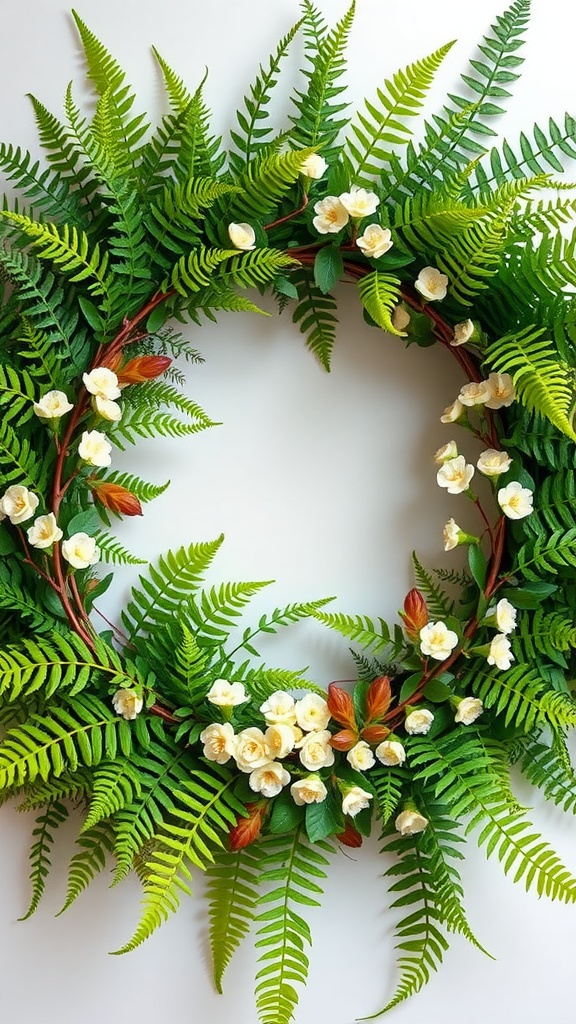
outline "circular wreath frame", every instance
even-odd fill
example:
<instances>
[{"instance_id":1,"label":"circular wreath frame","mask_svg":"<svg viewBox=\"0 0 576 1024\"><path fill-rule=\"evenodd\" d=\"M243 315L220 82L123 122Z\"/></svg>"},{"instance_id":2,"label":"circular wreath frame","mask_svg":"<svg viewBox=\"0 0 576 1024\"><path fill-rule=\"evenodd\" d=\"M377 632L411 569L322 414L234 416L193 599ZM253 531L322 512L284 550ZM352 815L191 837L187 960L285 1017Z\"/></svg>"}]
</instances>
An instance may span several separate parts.
<instances>
[{"instance_id":1,"label":"circular wreath frame","mask_svg":"<svg viewBox=\"0 0 576 1024\"><path fill-rule=\"evenodd\" d=\"M508 781L515 764L546 797L572 811L576 783L565 733L576 721L572 693L576 562L574 413L574 256L560 229L570 205L562 196L539 203L538 190L565 187L549 178L559 152L576 157L573 132L536 129L537 152L524 135L521 154L495 148L485 157L476 140L498 110L502 90L495 86L527 25L527 3L516 0L482 40L491 75L472 64L475 100L455 95L415 145L407 130L449 46L399 72L350 120L341 111L341 73L354 7L331 29L311 3L258 74L238 113L231 154L212 136L201 86L193 93L157 53L171 109L150 135L119 64L75 13L97 106L89 123L68 91L64 124L31 98L48 169L14 146L0 147L0 166L33 207L5 207L0 214L3 271L0 457L4 485L0 502L0 792L41 810L42 834L31 850L32 914L43 895L53 836L73 796L84 801L82 836L91 840L75 857L65 906L69 906L112 852L119 878L136 866L145 893L142 921L124 950L134 949L177 907L193 866L209 873L211 939L217 988L233 951L254 920L263 953L255 993L263 1024L288 1024L307 973L309 931L301 907L316 902L334 845L359 846L376 822L395 861L389 869L394 906L409 908L398 924L400 982L383 1013L419 989L442 960L450 930L476 941L466 919L453 846L472 827L514 880L569 903L576 899L576 881L524 817ZM136 561L108 530L113 516L134 516L164 489L110 468L112 449L151 435L184 436L212 426L209 416L183 393L175 357L198 357L171 325L222 310L256 310L247 288L273 291L281 310L293 300L294 319L319 361L328 368L336 321L333 288L343 278L354 282L368 323L421 346L443 344L458 361L467 382L441 418L470 432L485 447L476 467L493 484L491 507L472 490L473 467L452 440L436 453L439 485L472 501L478 510L478 537L446 523L444 548L467 547L467 571L428 570L415 559L416 586L405 598L400 625L326 610L326 602L293 604L262 617L230 654L225 644L242 608L264 583L229 583L202 590L202 580L222 538L169 553L139 581L118 625L98 634L92 611L112 577L97 575L96 564ZM351 691L332 683L326 693L294 671L269 669L257 660L256 638L309 615L337 630L357 647L358 680ZM299 29L305 38L307 90L294 92L292 128L276 137L266 111L282 60ZM162 776L161 799L150 796Z\"/></svg>"}]
</instances>

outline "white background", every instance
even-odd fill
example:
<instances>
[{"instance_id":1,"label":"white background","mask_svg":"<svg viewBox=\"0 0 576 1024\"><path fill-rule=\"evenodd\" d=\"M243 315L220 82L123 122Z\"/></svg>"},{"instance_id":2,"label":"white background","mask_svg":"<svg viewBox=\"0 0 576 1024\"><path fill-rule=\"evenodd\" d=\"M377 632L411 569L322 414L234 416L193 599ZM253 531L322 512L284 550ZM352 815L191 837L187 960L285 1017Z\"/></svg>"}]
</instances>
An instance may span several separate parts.
<instances>
[{"instance_id":1,"label":"white background","mask_svg":"<svg viewBox=\"0 0 576 1024\"><path fill-rule=\"evenodd\" d=\"M253 614L287 601L338 594L338 609L393 617L410 585L410 550L416 548L425 562L442 564L441 528L448 515L473 528L463 500L437 493L431 456L453 433L437 420L460 386L458 372L445 353L411 349L364 326L351 288L341 288L341 326L331 376L321 372L287 318L224 317L218 326L190 330L207 363L189 371L189 391L222 426L190 440L149 443L124 458L125 466L155 482L172 477L172 488L121 535L135 552L153 559L166 547L227 534L213 579L278 579L259 600ZM106 954L127 940L137 920L139 892L135 879L110 894L106 875L62 918L54 919L65 892L66 862L73 845L76 820L60 834L48 896L34 920L16 923L27 906L27 849L32 823L9 806L0 812L0 1009L7 1024L68 1024L182 1022L253 1024L253 956L248 945L229 969L225 996L216 996L210 981L203 901L186 901L179 914L136 953L118 960ZM513 885L471 843L463 873L472 928L497 959L494 963L456 939L442 969L419 998L392 1011L394 1024L509 1022L573 1021L576 909L547 903ZM209 65L207 96L216 113L216 128L227 126L256 67L299 15L294 0L213 0L203 5L182 0L79 0L78 12L119 58L149 111L157 111L161 87L148 49L152 42L193 88ZM381 1007L394 989L393 917L386 912L385 864L374 843L334 863L323 908L311 916L314 941L311 976L296 1016L298 1024L346 1024ZM438 79L451 90L471 48L502 6L495 0L482 3L361 0L350 47L351 96L361 98L395 70L455 37L459 39ZM0 138L34 148L34 128L24 93L32 92L58 113L67 81L80 78L80 57L63 0L19 0L5 17L0 42ZM536 0L525 56L529 64L514 99L506 131L510 139L572 106L574 14L562 0ZM345 647L316 626L299 626L267 646L269 662L309 669L322 685L351 673ZM533 818L575 872L574 823L519 786L520 798L534 804ZM117 617L132 575L121 572L105 610ZM342 3L324 0L320 6L331 21L342 14ZM278 114L286 107L287 87L278 96Z\"/></svg>"}]
</instances>

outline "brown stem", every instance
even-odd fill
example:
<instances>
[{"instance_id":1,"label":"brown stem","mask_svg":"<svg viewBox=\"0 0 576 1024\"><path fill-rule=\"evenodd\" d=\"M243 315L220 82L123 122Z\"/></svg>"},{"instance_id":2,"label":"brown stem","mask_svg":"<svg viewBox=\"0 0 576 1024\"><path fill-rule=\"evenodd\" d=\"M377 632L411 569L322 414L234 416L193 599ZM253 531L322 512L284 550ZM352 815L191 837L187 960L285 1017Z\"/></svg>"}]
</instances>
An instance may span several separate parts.
<instances>
[{"instance_id":1,"label":"brown stem","mask_svg":"<svg viewBox=\"0 0 576 1024\"><path fill-rule=\"evenodd\" d=\"M270 230L275 227L292 219L301 213L307 208L309 200L307 194L304 194L302 204L299 208L284 216L264 226L263 230L266 231Z\"/></svg>"},{"instance_id":2,"label":"brown stem","mask_svg":"<svg viewBox=\"0 0 576 1024\"><path fill-rule=\"evenodd\" d=\"M148 709L149 713L155 715L163 720L172 724L178 724L181 720L175 716L167 709L156 703Z\"/></svg>"}]
</instances>

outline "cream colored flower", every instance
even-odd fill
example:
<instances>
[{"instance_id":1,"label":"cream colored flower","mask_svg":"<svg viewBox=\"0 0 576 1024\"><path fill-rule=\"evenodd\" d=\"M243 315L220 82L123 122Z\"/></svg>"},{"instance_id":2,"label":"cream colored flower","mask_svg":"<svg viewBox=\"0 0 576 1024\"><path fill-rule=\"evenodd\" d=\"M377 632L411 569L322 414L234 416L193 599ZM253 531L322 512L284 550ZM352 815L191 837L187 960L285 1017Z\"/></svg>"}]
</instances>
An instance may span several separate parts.
<instances>
[{"instance_id":1,"label":"cream colored flower","mask_svg":"<svg viewBox=\"0 0 576 1024\"><path fill-rule=\"evenodd\" d=\"M249 224L244 222L240 223L231 222L228 226L228 235L233 246L238 249L245 251L253 250L256 246L256 237L254 228Z\"/></svg>"},{"instance_id":2,"label":"cream colored flower","mask_svg":"<svg viewBox=\"0 0 576 1024\"><path fill-rule=\"evenodd\" d=\"M94 430L90 431L84 431L78 449L78 455L88 464L97 467L108 467L111 463L111 453L112 447L106 436L99 431Z\"/></svg>"},{"instance_id":3,"label":"cream colored flower","mask_svg":"<svg viewBox=\"0 0 576 1024\"><path fill-rule=\"evenodd\" d=\"M407 308L402 304L398 304L394 309L392 314L391 321L395 328L400 331L405 331L411 320L411 315Z\"/></svg>"},{"instance_id":4,"label":"cream colored flower","mask_svg":"<svg viewBox=\"0 0 576 1024\"><path fill-rule=\"evenodd\" d=\"M474 474L474 468L472 464L466 464L464 456L458 456L445 462L439 469L437 473L437 482L439 486L447 489L448 493L453 494L459 494L468 490L470 482Z\"/></svg>"},{"instance_id":5,"label":"cream colored flower","mask_svg":"<svg viewBox=\"0 0 576 1024\"><path fill-rule=\"evenodd\" d=\"M296 737L293 729L290 725L280 724L269 725L265 732L265 738L272 759L277 759L285 757L293 750L296 742Z\"/></svg>"},{"instance_id":6,"label":"cream colored flower","mask_svg":"<svg viewBox=\"0 0 576 1024\"><path fill-rule=\"evenodd\" d=\"M411 836L423 832L426 828L429 822L427 818L415 810L408 809L400 813L395 820L395 829L403 836Z\"/></svg>"},{"instance_id":7,"label":"cream colored flower","mask_svg":"<svg viewBox=\"0 0 576 1024\"><path fill-rule=\"evenodd\" d=\"M84 373L82 378L86 390L91 394L109 400L114 400L119 397L121 393L118 383L118 377L113 371L106 367L97 367L88 373Z\"/></svg>"},{"instance_id":8,"label":"cream colored flower","mask_svg":"<svg viewBox=\"0 0 576 1024\"><path fill-rule=\"evenodd\" d=\"M515 659L511 651L511 645L507 636L502 633L497 633L491 641L489 653L487 659L489 665L494 665L501 670L506 670L510 668L511 664Z\"/></svg>"},{"instance_id":9,"label":"cream colored flower","mask_svg":"<svg viewBox=\"0 0 576 1024\"><path fill-rule=\"evenodd\" d=\"M36 519L31 527L27 529L27 534L29 542L32 546L38 549L47 549L62 538L63 532L57 525L56 519L53 513L49 513Z\"/></svg>"},{"instance_id":10,"label":"cream colored flower","mask_svg":"<svg viewBox=\"0 0 576 1024\"><path fill-rule=\"evenodd\" d=\"M456 441L451 440L437 450L434 456L434 460L437 464L441 465L445 462L458 456L458 451Z\"/></svg>"},{"instance_id":11,"label":"cream colored flower","mask_svg":"<svg viewBox=\"0 0 576 1024\"><path fill-rule=\"evenodd\" d=\"M35 402L33 406L34 412L39 418L48 420L53 419L58 419L71 410L74 406L69 402L65 393L58 390L50 390L42 397L39 402Z\"/></svg>"},{"instance_id":12,"label":"cream colored flower","mask_svg":"<svg viewBox=\"0 0 576 1024\"><path fill-rule=\"evenodd\" d=\"M127 720L135 720L143 707L143 700L134 690L121 688L112 696L112 704L116 713Z\"/></svg>"},{"instance_id":13,"label":"cream colored flower","mask_svg":"<svg viewBox=\"0 0 576 1024\"><path fill-rule=\"evenodd\" d=\"M369 224L365 229L363 234L356 239L356 244L362 251L367 258L378 259L383 255L392 247L391 232L388 228L384 229L379 224Z\"/></svg>"},{"instance_id":14,"label":"cream colored flower","mask_svg":"<svg viewBox=\"0 0 576 1024\"><path fill-rule=\"evenodd\" d=\"M355 817L360 811L368 807L370 802L373 798L373 794L364 790L358 786L352 786L345 794L342 801L342 809L343 813L351 817Z\"/></svg>"},{"instance_id":15,"label":"cream colored flower","mask_svg":"<svg viewBox=\"0 0 576 1024\"><path fill-rule=\"evenodd\" d=\"M437 622L430 622L421 629L419 634L421 651L426 656L430 656L437 660L442 661L449 657L453 650L458 645L458 637L456 633L448 628L442 620Z\"/></svg>"},{"instance_id":16,"label":"cream colored flower","mask_svg":"<svg viewBox=\"0 0 576 1024\"><path fill-rule=\"evenodd\" d=\"M300 166L300 173L306 177L313 179L320 179L324 174L328 166L327 162L319 154L313 153L308 156L302 163Z\"/></svg>"},{"instance_id":17,"label":"cream colored flower","mask_svg":"<svg viewBox=\"0 0 576 1024\"><path fill-rule=\"evenodd\" d=\"M39 499L35 494L22 485L11 485L3 495L1 503L4 516L9 518L12 525L17 525L31 518L39 504Z\"/></svg>"},{"instance_id":18,"label":"cream colored flower","mask_svg":"<svg viewBox=\"0 0 576 1024\"><path fill-rule=\"evenodd\" d=\"M315 803L321 803L326 799L327 793L327 789L323 781L317 775L310 775L291 784L290 791L294 801L299 806Z\"/></svg>"},{"instance_id":19,"label":"cream colored flower","mask_svg":"<svg viewBox=\"0 0 576 1024\"><path fill-rule=\"evenodd\" d=\"M104 398L99 395L95 395L92 400L92 407L99 416L108 421L115 422L119 421L122 416L122 411L118 403L110 399Z\"/></svg>"},{"instance_id":20,"label":"cream colored flower","mask_svg":"<svg viewBox=\"0 0 576 1024\"><path fill-rule=\"evenodd\" d=\"M428 301L439 301L445 298L447 294L447 289L449 281L448 276L442 273L435 267L428 266L421 270L415 282L415 289Z\"/></svg>"},{"instance_id":21,"label":"cream colored flower","mask_svg":"<svg viewBox=\"0 0 576 1024\"><path fill-rule=\"evenodd\" d=\"M469 341L473 334L475 329L472 319L468 319L453 326L454 336L450 343L450 346L457 347Z\"/></svg>"},{"instance_id":22,"label":"cream colored flower","mask_svg":"<svg viewBox=\"0 0 576 1024\"><path fill-rule=\"evenodd\" d=\"M339 198L340 202L352 219L360 219L373 214L376 210L380 202L380 200L376 193L370 192L359 186L353 185L349 192L340 194Z\"/></svg>"},{"instance_id":23,"label":"cream colored flower","mask_svg":"<svg viewBox=\"0 0 576 1024\"><path fill-rule=\"evenodd\" d=\"M383 764L387 766L394 766L403 764L406 759L406 752L403 744L395 740L385 740L376 747L375 754L378 760Z\"/></svg>"},{"instance_id":24,"label":"cream colored flower","mask_svg":"<svg viewBox=\"0 0 576 1024\"><path fill-rule=\"evenodd\" d=\"M243 730L237 734L234 755L238 767L241 771L249 773L271 761L270 751L263 732L259 728L252 727Z\"/></svg>"},{"instance_id":25,"label":"cream colored flower","mask_svg":"<svg viewBox=\"0 0 576 1024\"><path fill-rule=\"evenodd\" d=\"M461 388L458 398L463 405L470 407L487 404L492 395L493 391L488 381L484 380L479 382L472 382L465 385Z\"/></svg>"},{"instance_id":26,"label":"cream colored flower","mask_svg":"<svg viewBox=\"0 0 576 1024\"><path fill-rule=\"evenodd\" d=\"M300 762L310 771L314 771L323 767L331 766L334 762L335 758L333 749L330 745L331 733L327 730L317 731L306 733L301 740L296 745L299 750Z\"/></svg>"},{"instance_id":27,"label":"cream colored flower","mask_svg":"<svg viewBox=\"0 0 576 1024\"><path fill-rule=\"evenodd\" d=\"M284 691L274 691L260 707L260 710L264 717L267 723L272 724L294 725L296 723L295 702L294 697L290 694Z\"/></svg>"},{"instance_id":28,"label":"cream colored flower","mask_svg":"<svg viewBox=\"0 0 576 1024\"><path fill-rule=\"evenodd\" d=\"M510 406L516 398L515 390L512 378L509 374L490 373L488 379L488 384L491 390L490 398L485 403L487 408L494 410Z\"/></svg>"},{"instance_id":29,"label":"cream colored flower","mask_svg":"<svg viewBox=\"0 0 576 1024\"><path fill-rule=\"evenodd\" d=\"M444 549L446 552L452 550L458 546L460 542L460 538L464 536L463 532L453 518L450 518L446 523L443 529L443 533Z\"/></svg>"},{"instance_id":30,"label":"cream colored flower","mask_svg":"<svg viewBox=\"0 0 576 1024\"><path fill-rule=\"evenodd\" d=\"M246 702L248 698L246 694L245 688L242 682L230 682L224 679L217 679L213 683L209 692L207 693L206 698L210 703L220 707L234 707Z\"/></svg>"},{"instance_id":31,"label":"cream colored flower","mask_svg":"<svg viewBox=\"0 0 576 1024\"><path fill-rule=\"evenodd\" d=\"M207 726L200 734L200 741L204 744L203 753L204 757L219 764L226 764L235 753L236 738L231 723L214 723Z\"/></svg>"},{"instance_id":32,"label":"cream colored flower","mask_svg":"<svg viewBox=\"0 0 576 1024\"><path fill-rule=\"evenodd\" d=\"M508 634L514 631L516 627L517 610L507 599L503 598L498 601L495 609L496 623L499 631L504 634Z\"/></svg>"},{"instance_id":33,"label":"cream colored flower","mask_svg":"<svg viewBox=\"0 0 576 1024\"><path fill-rule=\"evenodd\" d=\"M428 733L434 720L434 716L432 712L427 709L422 708L420 709L415 709L406 716L404 724L407 733L411 735L424 735Z\"/></svg>"},{"instance_id":34,"label":"cream colored flower","mask_svg":"<svg viewBox=\"0 0 576 1024\"><path fill-rule=\"evenodd\" d=\"M346 758L352 768L358 771L365 771L370 769L375 763L375 759L374 754L369 745L366 741L360 740L346 753Z\"/></svg>"},{"instance_id":35,"label":"cream colored flower","mask_svg":"<svg viewBox=\"0 0 576 1024\"><path fill-rule=\"evenodd\" d=\"M470 725L483 713L484 707L483 702L479 699L471 697L464 697L459 702L454 719L455 723L461 723L465 725Z\"/></svg>"},{"instance_id":36,"label":"cream colored flower","mask_svg":"<svg viewBox=\"0 0 576 1024\"><path fill-rule=\"evenodd\" d=\"M349 220L349 216L347 211L340 201L338 197L332 196L328 196L314 204L314 210L317 216L313 218L312 222L315 229L321 234L336 233L346 226Z\"/></svg>"},{"instance_id":37,"label":"cream colored flower","mask_svg":"<svg viewBox=\"0 0 576 1024\"><path fill-rule=\"evenodd\" d=\"M325 730L330 720L330 714L327 703L322 697L314 693L307 693L304 697L296 702L295 707L296 720L299 727L306 732L312 730Z\"/></svg>"},{"instance_id":38,"label":"cream colored flower","mask_svg":"<svg viewBox=\"0 0 576 1024\"><path fill-rule=\"evenodd\" d=\"M251 772L248 782L251 789L255 792L260 793L266 798L270 799L276 796L281 792L282 788L290 782L290 774L280 763L273 761L269 762L257 768Z\"/></svg>"},{"instance_id":39,"label":"cream colored flower","mask_svg":"<svg viewBox=\"0 0 576 1024\"><path fill-rule=\"evenodd\" d=\"M518 481L512 481L506 487L502 488L498 491L497 498L500 507L505 515L509 518L514 520L518 520L527 516L533 512L533 493L530 489L522 487Z\"/></svg>"},{"instance_id":40,"label":"cream colored flower","mask_svg":"<svg viewBox=\"0 0 576 1024\"><path fill-rule=\"evenodd\" d=\"M440 420L444 423L452 423L458 421L464 412L464 407L460 400L456 399L452 404L445 408Z\"/></svg>"},{"instance_id":41,"label":"cream colored flower","mask_svg":"<svg viewBox=\"0 0 576 1024\"><path fill-rule=\"evenodd\" d=\"M80 569L84 569L97 563L100 558L100 550L95 540L84 532L79 532L74 534L66 540L62 542L61 548L63 557L73 568Z\"/></svg>"},{"instance_id":42,"label":"cream colored flower","mask_svg":"<svg viewBox=\"0 0 576 1024\"><path fill-rule=\"evenodd\" d=\"M511 457L505 452L494 449L487 449L480 454L477 463L477 468L483 475L491 477L497 476L507 472L512 462Z\"/></svg>"}]
</instances>

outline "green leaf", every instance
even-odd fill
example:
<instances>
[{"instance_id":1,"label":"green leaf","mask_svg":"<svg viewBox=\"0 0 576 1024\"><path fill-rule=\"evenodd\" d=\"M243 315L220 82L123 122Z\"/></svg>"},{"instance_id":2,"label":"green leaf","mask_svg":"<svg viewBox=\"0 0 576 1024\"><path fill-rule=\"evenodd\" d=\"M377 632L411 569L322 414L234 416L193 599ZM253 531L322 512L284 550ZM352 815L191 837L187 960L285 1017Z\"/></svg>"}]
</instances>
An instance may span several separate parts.
<instances>
[{"instance_id":1,"label":"green leaf","mask_svg":"<svg viewBox=\"0 0 576 1024\"><path fill-rule=\"evenodd\" d=\"M314 279L317 286L323 294L328 294L339 280L343 272L343 260L338 247L335 245L327 245L320 249L317 254L314 263Z\"/></svg>"},{"instance_id":2,"label":"green leaf","mask_svg":"<svg viewBox=\"0 0 576 1024\"><path fill-rule=\"evenodd\" d=\"M483 592L486 585L488 565L487 560L479 545L475 544L470 544L468 550L468 560L471 573L481 592Z\"/></svg>"},{"instance_id":3,"label":"green leaf","mask_svg":"<svg viewBox=\"0 0 576 1024\"><path fill-rule=\"evenodd\" d=\"M341 809L335 797L334 792L329 790L327 797L321 802L307 805L305 817L306 832L310 841L314 843L341 831L345 825Z\"/></svg>"}]
</instances>

